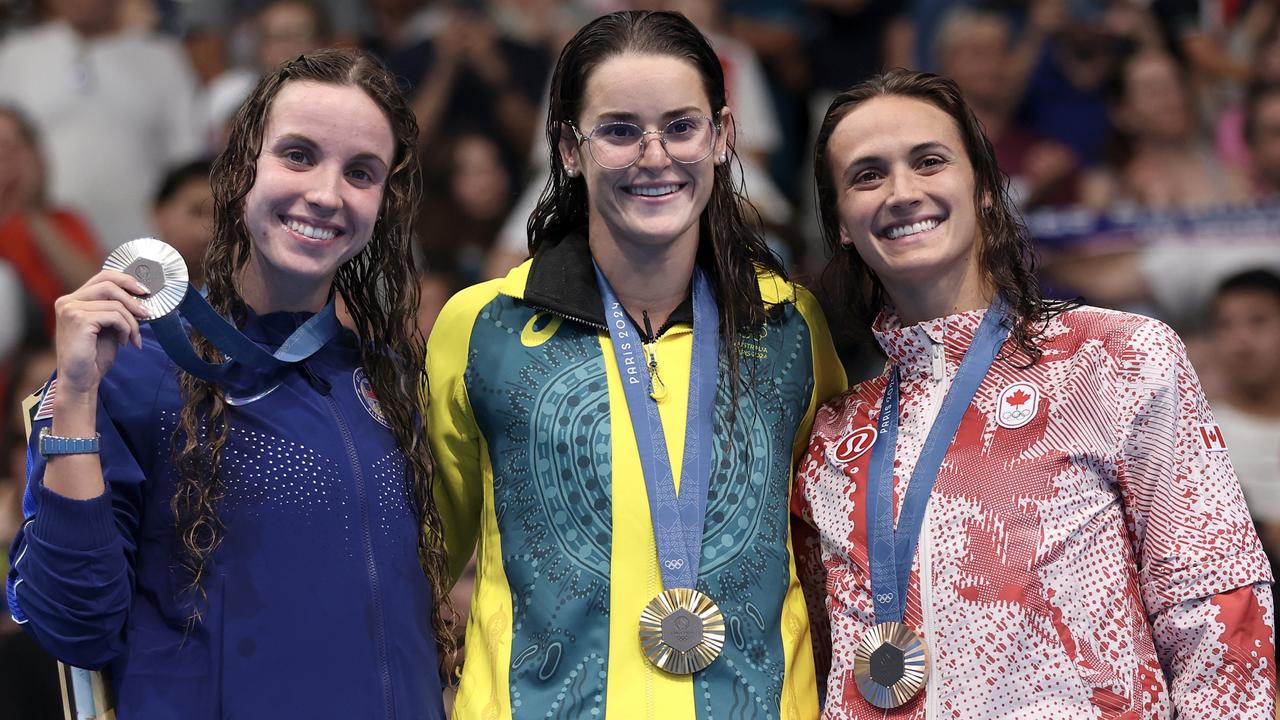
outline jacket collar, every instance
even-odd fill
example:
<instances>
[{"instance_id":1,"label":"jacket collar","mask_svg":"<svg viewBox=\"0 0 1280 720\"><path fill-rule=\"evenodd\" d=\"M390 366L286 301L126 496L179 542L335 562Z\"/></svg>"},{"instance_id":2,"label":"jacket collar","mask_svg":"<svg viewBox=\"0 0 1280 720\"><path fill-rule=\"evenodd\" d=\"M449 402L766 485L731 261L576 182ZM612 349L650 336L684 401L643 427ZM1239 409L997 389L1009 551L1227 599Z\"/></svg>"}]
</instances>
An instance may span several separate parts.
<instances>
[{"instance_id":1,"label":"jacket collar","mask_svg":"<svg viewBox=\"0 0 1280 720\"><path fill-rule=\"evenodd\" d=\"M574 233L561 239L545 242L529 262L522 295L525 302L538 308L599 328L605 328L605 322L602 297L596 282L588 243L584 234ZM691 297L687 296L670 316L666 326L681 322L692 323L693 318ZM508 288L513 296L521 297L518 288Z\"/></svg>"}]
</instances>

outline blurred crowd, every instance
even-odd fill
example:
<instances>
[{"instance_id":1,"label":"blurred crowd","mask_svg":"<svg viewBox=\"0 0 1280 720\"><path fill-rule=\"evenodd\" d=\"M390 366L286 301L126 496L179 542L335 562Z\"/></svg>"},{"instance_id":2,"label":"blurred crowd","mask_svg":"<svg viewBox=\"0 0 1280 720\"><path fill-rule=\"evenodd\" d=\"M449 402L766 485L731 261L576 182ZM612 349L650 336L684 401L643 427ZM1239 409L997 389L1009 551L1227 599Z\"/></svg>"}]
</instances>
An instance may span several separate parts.
<instances>
[{"instance_id":1,"label":"blurred crowd","mask_svg":"<svg viewBox=\"0 0 1280 720\"><path fill-rule=\"evenodd\" d=\"M329 45L359 46L377 55L400 79L419 120L425 199L417 224L424 332L454 290L503 273L526 257L525 221L546 180L545 99L549 73L562 44L582 23L603 12L632 7L679 10L709 34L727 73L739 175L776 251L800 279L820 288L824 259L813 211L811 137L832 95L873 72L896 67L926 69L955 78L985 127L1040 248L1042 281L1053 295L1154 315L1182 332L1223 427L1249 500L1272 553L1280 549L1280 194L1280 0L346 0L0 0L0 396L4 401L0 430L9 454L0 470L0 547L20 520L25 444L19 401L41 384L53 368L53 301L92 276L109 250L133 237L158 236L183 252L197 285L212 212L209 170L241 103L267 68ZM855 381L877 370L864 328L848 327L839 307L826 308ZM10 632L0 623L0 667L6 664Z\"/></svg>"}]
</instances>

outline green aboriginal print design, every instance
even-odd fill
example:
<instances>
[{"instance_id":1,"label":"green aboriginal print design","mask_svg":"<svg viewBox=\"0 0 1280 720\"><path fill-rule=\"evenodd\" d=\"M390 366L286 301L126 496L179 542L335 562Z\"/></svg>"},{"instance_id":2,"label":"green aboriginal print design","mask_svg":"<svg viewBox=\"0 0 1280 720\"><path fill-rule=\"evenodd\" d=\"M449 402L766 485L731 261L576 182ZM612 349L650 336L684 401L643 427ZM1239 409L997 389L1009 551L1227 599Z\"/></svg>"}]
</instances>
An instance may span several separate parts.
<instances>
[{"instance_id":1,"label":"green aboriginal print design","mask_svg":"<svg viewBox=\"0 0 1280 720\"><path fill-rule=\"evenodd\" d=\"M493 475L495 512L500 532L504 567L512 594L513 630L510 678L513 717L603 717L608 649L609 576L612 526L609 405L603 360L595 329L563 321L502 296L482 310L473 332L465 385L480 429L488 443Z\"/></svg>"},{"instance_id":2,"label":"green aboriginal print design","mask_svg":"<svg viewBox=\"0 0 1280 720\"><path fill-rule=\"evenodd\" d=\"M500 297L484 308L474 327L466 379L467 393L491 454L495 508L514 613L510 680L513 717L602 718L605 707L612 514L609 403L603 357L596 329L540 313L510 298ZM745 340L736 416L729 417L731 391L727 366L722 362L717 400L715 448L699 586L719 603L728 620L727 642L720 658L693 678L698 718L775 718L780 705L785 664L779 617L790 578L788 540L791 449L813 389L810 337L804 321L793 305L784 305L761 332Z\"/></svg>"},{"instance_id":3,"label":"green aboriginal print design","mask_svg":"<svg viewBox=\"0 0 1280 720\"><path fill-rule=\"evenodd\" d=\"M729 392L727 367L723 368L716 420L715 472L710 485L699 588L717 600L727 619L727 638L721 657L694 677L697 716L702 720L714 718L773 718L779 715L785 667L785 654L782 643L781 612L790 579L788 537L792 450L796 432L807 410L813 387L811 340L807 325L793 305L784 305L758 335L744 340L736 419L728 418Z\"/></svg>"}]
</instances>

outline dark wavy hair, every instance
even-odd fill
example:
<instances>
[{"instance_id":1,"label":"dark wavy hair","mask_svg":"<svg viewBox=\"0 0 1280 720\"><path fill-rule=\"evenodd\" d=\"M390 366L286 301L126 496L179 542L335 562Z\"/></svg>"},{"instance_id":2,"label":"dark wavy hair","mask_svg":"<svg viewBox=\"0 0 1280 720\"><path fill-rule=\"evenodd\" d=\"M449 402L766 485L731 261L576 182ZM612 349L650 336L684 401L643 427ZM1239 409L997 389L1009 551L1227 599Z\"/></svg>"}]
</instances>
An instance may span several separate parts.
<instances>
[{"instance_id":1,"label":"dark wavy hair","mask_svg":"<svg viewBox=\"0 0 1280 720\"><path fill-rule=\"evenodd\" d=\"M841 121L863 103L876 97L895 96L911 98L933 105L951 117L956 123L975 176L975 205L979 230L978 261L984 281L1006 300L1016 321L1009 337L1033 364L1043 354L1034 341L1048 319L1077 304L1073 301L1046 300L1042 295L1035 272L1037 261L1033 239L1009 196L1007 176L999 169L993 147L953 80L925 72L895 70L858 83L834 98L824 117L815 144L816 201L822 235L832 255L822 278L831 301L854 311L856 321L869 328L883 308L888 297L881 281L853 248L841 245L837 201L839 188L828 154L829 139Z\"/></svg>"},{"instance_id":2,"label":"dark wavy hair","mask_svg":"<svg viewBox=\"0 0 1280 720\"><path fill-rule=\"evenodd\" d=\"M440 517L432 496L433 462L427 443L420 400L426 397L425 343L415 321L419 292L411 261L411 227L420 197L416 121L391 75L379 63L357 50L323 50L286 63L264 78L235 115L228 146L213 165L212 184L215 206L214 235L205 262L209 301L219 312L241 324L247 317L247 308L235 284L250 257L252 239L245 222L245 197L253 186L265 128L273 101L288 82L303 81L361 88L387 116L396 142L395 156L383 192L381 210L366 248L338 268L333 283L361 337L361 360L406 462L408 482L405 491L420 526L417 554L434 596L433 628L440 653L442 677L457 651ZM188 574L194 599L192 621L199 620L199 609L206 597L202 584L225 529L218 517L218 505L225 491L219 460L235 419L222 388L181 372L182 412L172 441L179 480L171 505L180 542L179 565ZM220 359L218 351L203 337L193 337L198 352L207 359Z\"/></svg>"},{"instance_id":3,"label":"dark wavy hair","mask_svg":"<svg viewBox=\"0 0 1280 720\"><path fill-rule=\"evenodd\" d=\"M558 147L567 123L577 123L588 78L593 70L612 57L628 53L672 56L689 62L699 73L714 116L727 105L724 74L720 61L702 33L679 12L625 11L606 14L583 27L564 47L552 74L546 132L549 147L551 175L527 226L530 253L534 256L545 242L558 240L574 232L583 232L588 222L588 200L585 179L567 175ZM729 161L716 165L710 199L700 218L697 263L708 275L715 290L719 308L721 331L732 370L731 377L737 377L739 332L759 327L765 320L767 311L758 288L757 268L786 277L780 262L764 242L759 222L736 181ZM731 128L727 128L729 157L735 159Z\"/></svg>"}]
</instances>

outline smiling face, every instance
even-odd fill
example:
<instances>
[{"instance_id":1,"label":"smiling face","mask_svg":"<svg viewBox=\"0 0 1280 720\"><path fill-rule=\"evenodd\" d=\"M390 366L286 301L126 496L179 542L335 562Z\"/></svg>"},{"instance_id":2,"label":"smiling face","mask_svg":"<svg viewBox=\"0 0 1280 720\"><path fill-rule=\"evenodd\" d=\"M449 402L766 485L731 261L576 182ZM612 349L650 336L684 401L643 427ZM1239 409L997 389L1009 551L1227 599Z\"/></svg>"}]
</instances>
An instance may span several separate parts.
<instances>
[{"instance_id":1,"label":"smiling face","mask_svg":"<svg viewBox=\"0 0 1280 720\"><path fill-rule=\"evenodd\" d=\"M337 267L360 252L370 240L382 202L384 186L393 162L395 143L390 124L380 107L359 87L297 81L285 84L272 103L263 134L261 150L256 163L256 179L244 202L245 222L252 239L253 252L244 276L243 294L258 311L317 309L323 304Z\"/></svg>"},{"instance_id":2,"label":"smiling face","mask_svg":"<svg viewBox=\"0 0 1280 720\"><path fill-rule=\"evenodd\" d=\"M950 288L959 298L983 294L977 253L979 229L975 199L975 174L956 123L947 113L927 102L907 97L890 95L868 99L841 120L829 138L828 169L833 180L841 243L852 245L898 303L936 288Z\"/></svg>"},{"instance_id":3,"label":"smiling face","mask_svg":"<svg viewBox=\"0 0 1280 720\"><path fill-rule=\"evenodd\" d=\"M587 141L580 145L568 127L561 135L560 154L567 171L584 177L588 198L589 230L594 241L610 240L619 245L663 247L686 242L697 243L699 219L712 193L715 165L726 149L724 132L717 132L711 152L701 161L689 164L672 161L655 134L645 135L643 154L632 166L618 170L605 169L593 160ZM585 137L604 122L625 121L649 131L663 130L674 120L692 115L718 119L722 127L729 121L728 109L712 109L697 69L691 62L671 56L625 53L608 58L589 74L577 126Z\"/></svg>"}]
</instances>

